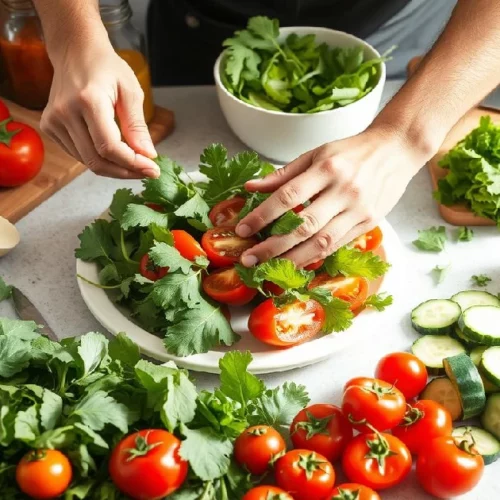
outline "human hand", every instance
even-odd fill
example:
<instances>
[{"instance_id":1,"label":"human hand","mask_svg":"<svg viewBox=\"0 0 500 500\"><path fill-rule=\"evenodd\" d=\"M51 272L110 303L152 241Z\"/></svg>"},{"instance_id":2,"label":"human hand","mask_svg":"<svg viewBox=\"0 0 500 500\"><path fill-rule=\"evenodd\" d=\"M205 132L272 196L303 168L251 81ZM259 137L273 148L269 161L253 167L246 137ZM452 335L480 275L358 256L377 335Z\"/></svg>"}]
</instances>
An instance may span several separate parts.
<instances>
[{"instance_id":1,"label":"human hand","mask_svg":"<svg viewBox=\"0 0 500 500\"><path fill-rule=\"evenodd\" d=\"M249 181L245 186L249 191L274 192L271 196L252 212L242 219L236 227L237 234L243 237L251 236L292 208L311 199L311 203L299 215L305 220L297 229L288 235L272 236L244 253L242 257L243 266L251 266L280 255L293 261L300 267L304 267L326 257L342 246L369 230L394 207L404 192L411 178L428 159L428 153L411 147L411 142L397 131L385 126L374 126L355 137L329 143L306 153L285 167L276 171L263 179Z\"/></svg>"},{"instance_id":2,"label":"human hand","mask_svg":"<svg viewBox=\"0 0 500 500\"><path fill-rule=\"evenodd\" d=\"M48 104L43 113L41 121L41 128L68 153L86 165L98 175L128 179L159 176L160 172L158 167L152 159L157 155L144 119L143 108L143 92L132 69L115 52L106 36L104 39L93 40L84 46L72 47L70 43L66 49L56 54L52 53L51 58L54 68L54 77ZM115 120L115 114L119 121L120 128Z\"/></svg>"}]
</instances>

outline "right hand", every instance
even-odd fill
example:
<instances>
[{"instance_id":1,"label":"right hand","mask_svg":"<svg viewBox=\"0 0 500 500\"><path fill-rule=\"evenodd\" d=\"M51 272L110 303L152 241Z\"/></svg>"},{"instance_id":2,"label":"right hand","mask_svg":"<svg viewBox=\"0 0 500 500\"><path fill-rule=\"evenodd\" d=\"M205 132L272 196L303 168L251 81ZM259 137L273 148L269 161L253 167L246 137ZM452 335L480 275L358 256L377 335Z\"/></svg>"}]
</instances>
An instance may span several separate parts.
<instances>
[{"instance_id":1,"label":"right hand","mask_svg":"<svg viewBox=\"0 0 500 500\"><path fill-rule=\"evenodd\" d=\"M108 40L101 39L96 43L89 43L84 49L67 46L58 55L50 54L54 69L54 77L49 100L41 118L41 129L46 133L68 153L86 165L95 173L103 176L128 179L136 179L146 177L158 178L160 171L155 162L151 159L157 156L144 118L143 107L143 92L135 75L126 62L117 55ZM120 128L115 120L115 115L119 121Z\"/></svg>"}]
</instances>

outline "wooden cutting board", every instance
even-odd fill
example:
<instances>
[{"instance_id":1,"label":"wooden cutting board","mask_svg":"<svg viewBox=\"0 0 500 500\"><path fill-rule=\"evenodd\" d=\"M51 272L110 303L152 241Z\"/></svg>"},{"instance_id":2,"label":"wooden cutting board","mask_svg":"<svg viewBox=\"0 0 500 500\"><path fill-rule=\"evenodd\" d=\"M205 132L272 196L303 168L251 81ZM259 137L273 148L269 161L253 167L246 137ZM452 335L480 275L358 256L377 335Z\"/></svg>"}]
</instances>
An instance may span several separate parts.
<instances>
[{"instance_id":1,"label":"wooden cutting board","mask_svg":"<svg viewBox=\"0 0 500 500\"><path fill-rule=\"evenodd\" d=\"M41 171L33 180L26 184L15 188L0 188L0 215L12 222L16 222L86 170L86 167L67 154L47 136L41 132L39 127L41 112L29 110L8 101L3 100L8 106L14 120L26 123L36 129L41 135L45 148L45 160ZM166 137L173 131L175 124L173 111L157 106L154 119L149 125L150 132L155 145Z\"/></svg>"},{"instance_id":2,"label":"wooden cutting board","mask_svg":"<svg viewBox=\"0 0 500 500\"><path fill-rule=\"evenodd\" d=\"M492 109L480 107L476 107L471 110L455 125L446 138L437 154L429 161L427 166L431 176L433 190L437 189L439 179L446 176L448 170L441 168L438 164L445 154L470 132L479 125L480 117L488 115L492 118L493 122L500 125L500 112ZM446 206L439 204L439 213L445 221L453 225L460 226L494 226L495 222L489 219L477 216L464 204L458 204L451 206ZM416 58L411 60L408 66L408 73L411 75L422 58Z\"/></svg>"}]
</instances>

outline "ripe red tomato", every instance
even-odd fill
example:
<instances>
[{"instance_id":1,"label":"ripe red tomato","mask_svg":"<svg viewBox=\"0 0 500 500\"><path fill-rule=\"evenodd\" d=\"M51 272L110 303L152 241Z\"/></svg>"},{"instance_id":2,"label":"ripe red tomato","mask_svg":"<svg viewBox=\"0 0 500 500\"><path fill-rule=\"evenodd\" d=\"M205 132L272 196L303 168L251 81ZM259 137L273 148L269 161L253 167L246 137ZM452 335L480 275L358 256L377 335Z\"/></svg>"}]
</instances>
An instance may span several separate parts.
<instances>
[{"instance_id":1,"label":"ripe red tomato","mask_svg":"<svg viewBox=\"0 0 500 500\"><path fill-rule=\"evenodd\" d=\"M40 171L42 167L44 158L44 146L42 140L36 131L28 125L20 122L11 121L7 123L4 121L0 126L0 187L12 187L21 185L33 179Z\"/></svg>"},{"instance_id":2,"label":"ripe red tomato","mask_svg":"<svg viewBox=\"0 0 500 500\"><path fill-rule=\"evenodd\" d=\"M295 500L288 493L280 488L273 486L264 485L255 487L248 491L244 496L242 500Z\"/></svg>"},{"instance_id":3,"label":"ripe red tomato","mask_svg":"<svg viewBox=\"0 0 500 500\"><path fill-rule=\"evenodd\" d=\"M439 437L426 444L421 450L417 460L416 470L418 479L423 488L430 494L439 498L446 498L460 496L472 490L479 483L484 471L484 460L476 451L472 442L465 438Z\"/></svg>"},{"instance_id":4,"label":"ripe red tomato","mask_svg":"<svg viewBox=\"0 0 500 500\"><path fill-rule=\"evenodd\" d=\"M411 454L405 445L397 438L389 434L381 433L373 433L371 434L361 434L355 437L347 446L342 458L342 467L348 479L353 482L362 484L376 490L386 489L400 483L411 470L412 462Z\"/></svg>"},{"instance_id":5,"label":"ripe red tomato","mask_svg":"<svg viewBox=\"0 0 500 500\"><path fill-rule=\"evenodd\" d=\"M324 500L333 487L335 479L335 472L331 463L322 455L309 450L299 449L295 449L280 457L275 463L275 479L278 486L286 491L296 500Z\"/></svg>"},{"instance_id":6,"label":"ripe red tomato","mask_svg":"<svg viewBox=\"0 0 500 500\"><path fill-rule=\"evenodd\" d=\"M370 424L371 427L379 431L391 429L400 423L405 416L406 404L405 398L401 392L390 384L381 380L367 378L363 379L357 378L357 385L352 385L348 382L347 387L343 395L342 408L343 413L349 418L354 428L361 432L367 433L374 430L364 424Z\"/></svg>"},{"instance_id":7,"label":"ripe red tomato","mask_svg":"<svg viewBox=\"0 0 500 500\"><path fill-rule=\"evenodd\" d=\"M202 283L205 293L210 297L218 302L234 306L241 306L250 302L258 293L257 289L251 288L247 286L243 283L234 267L219 269L205 276Z\"/></svg>"},{"instance_id":8,"label":"ripe red tomato","mask_svg":"<svg viewBox=\"0 0 500 500\"><path fill-rule=\"evenodd\" d=\"M188 463L179 457L179 450L181 443L173 434L161 429L145 429L129 435L122 439L113 450L109 463L109 471L111 478L118 489L134 499L143 500L154 500L161 499L177 490L184 483L188 470Z\"/></svg>"},{"instance_id":9,"label":"ripe red tomato","mask_svg":"<svg viewBox=\"0 0 500 500\"><path fill-rule=\"evenodd\" d=\"M412 399L419 395L425 387L428 379L428 375L426 367L422 361L411 353L403 352L398 352L384 356L379 362L376 368L375 377L391 384L392 384L402 392L406 399Z\"/></svg>"},{"instance_id":10,"label":"ripe red tomato","mask_svg":"<svg viewBox=\"0 0 500 500\"><path fill-rule=\"evenodd\" d=\"M257 475L263 475L268 469L270 461L278 454L286 450L286 445L281 435L274 428L264 425L250 427L242 432L235 442L234 451L235 460L252 474Z\"/></svg>"},{"instance_id":11,"label":"ripe red tomato","mask_svg":"<svg viewBox=\"0 0 500 500\"><path fill-rule=\"evenodd\" d=\"M364 252L376 250L381 244L383 237L381 230L378 226L372 230L360 236L353 241L352 244L353 247Z\"/></svg>"},{"instance_id":12,"label":"ripe red tomato","mask_svg":"<svg viewBox=\"0 0 500 500\"><path fill-rule=\"evenodd\" d=\"M248 327L251 333L259 340L267 344L282 347L289 347L304 342L318 334L322 329L325 319L325 313L322 307L319 303L312 299L305 302L297 300L291 303L278 308L274 304L272 299L267 299L253 310L250 315L248 323Z\"/></svg>"},{"instance_id":13,"label":"ripe red tomato","mask_svg":"<svg viewBox=\"0 0 500 500\"><path fill-rule=\"evenodd\" d=\"M332 497L328 496L328 500L381 500L379 495L375 491L368 487L360 484L352 483L345 483L338 486L332 491L331 496Z\"/></svg>"},{"instance_id":14,"label":"ripe red tomato","mask_svg":"<svg viewBox=\"0 0 500 500\"><path fill-rule=\"evenodd\" d=\"M295 448L301 448L310 450L325 456L331 463L337 460L353 436L353 432L352 427L348 420L337 406L326 404L315 404L300 411L294 419L290 428L290 434L292 442Z\"/></svg>"},{"instance_id":15,"label":"ripe red tomato","mask_svg":"<svg viewBox=\"0 0 500 500\"><path fill-rule=\"evenodd\" d=\"M245 203L245 199L241 197L237 196L236 197L217 203L211 210L209 214L209 218L214 227L223 226L235 226L238 222L239 214Z\"/></svg>"},{"instance_id":16,"label":"ripe red tomato","mask_svg":"<svg viewBox=\"0 0 500 500\"><path fill-rule=\"evenodd\" d=\"M367 298L369 289L369 283L365 278L355 277L348 277L340 276L332 277L326 273L321 273L314 278L307 287L310 289L318 287L325 288L331 292L333 296L350 303L350 309L354 311L358 309L363 305Z\"/></svg>"},{"instance_id":17,"label":"ripe red tomato","mask_svg":"<svg viewBox=\"0 0 500 500\"><path fill-rule=\"evenodd\" d=\"M149 256L146 252L141 259L139 265L139 270L141 275L149 280L156 281L164 277L168 273L169 267L160 267L154 264L149 257Z\"/></svg>"},{"instance_id":18,"label":"ripe red tomato","mask_svg":"<svg viewBox=\"0 0 500 500\"><path fill-rule=\"evenodd\" d=\"M72 479L72 469L71 464L66 455L57 450L47 449L29 451L19 462L16 469L16 480L18 485L22 492L32 498L40 500L51 499L58 497L64 493L70 484Z\"/></svg>"},{"instance_id":19,"label":"ripe red tomato","mask_svg":"<svg viewBox=\"0 0 500 500\"><path fill-rule=\"evenodd\" d=\"M306 266L305 267L304 269L310 271L315 271L321 267L325 261L322 259L318 261L313 263Z\"/></svg>"},{"instance_id":20,"label":"ripe red tomato","mask_svg":"<svg viewBox=\"0 0 500 500\"><path fill-rule=\"evenodd\" d=\"M305 208L303 204L300 204L298 205L291 210L297 214L304 210L304 208Z\"/></svg>"},{"instance_id":21,"label":"ripe red tomato","mask_svg":"<svg viewBox=\"0 0 500 500\"><path fill-rule=\"evenodd\" d=\"M3 121L9 118L10 116L10 112L8 108L4 102L0 100L0 121Z\"/></svg>"},{"instance_id":22,"label":"ripe red tomato","mask_svg":"<svg viewBox=\"0 0 500 500\"><path fill-rule=\"evenodd\" d=\"M206 252L211 263L216 267L228 267L239 261L242 253L257 244L258 240L254 237L248 238L242 238L236 235L235 230L235 226L220 226L208 230L202 237L202 246Z\"/></svg>"},{"instance_id":23,"label":"ripe red tomato","mask_svg":"<svg viewBox=\"0 0 500 500\"><path fill-rule=\"evenodd\" d=\"M266 293L271 294L277 296L281 295L284 291L281 287L272 282L268 281L264 281L263 288Z\"/></svg>"},{"instance_id":24,"label":"ripe red tomato","mask_svg":"<svg viewBox=\"0 0 500 500\"><path fill-rule=\"evenodd\" d=\"M436 437L451 436L452 432L452 419L450 413L441 405L435 401L427 400L421 400L413 404L409 405L404 419L402 423L392 429L392 434L400 439L408 448L412 454L418 455L423 447L427 446L430 441Z\"/></svg>"},{"instance_id":25,"label":"ripe red tomato","mask_svg":"<svg viewBox=\"0 0 500 500\"><path fill-rule=\"evenodd\" d=\"M207 255L195 238L187 232L183 230L172 230L171 233L173 237L174 241L174 246L179 252L183 257L189 260L194 261L196 257L206 257Z\"/></svg>"}]
</instances>

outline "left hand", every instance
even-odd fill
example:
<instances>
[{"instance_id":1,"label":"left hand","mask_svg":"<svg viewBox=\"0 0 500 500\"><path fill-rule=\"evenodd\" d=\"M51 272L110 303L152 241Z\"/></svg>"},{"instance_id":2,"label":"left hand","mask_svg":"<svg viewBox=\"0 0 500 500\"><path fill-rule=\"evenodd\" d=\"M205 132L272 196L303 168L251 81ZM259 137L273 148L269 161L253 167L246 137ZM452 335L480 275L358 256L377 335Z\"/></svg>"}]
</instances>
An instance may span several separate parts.
<instances>
[{"instance_id":1,"label":"left hand","mask_svg":"<svg viewBox=\"0 0 500 500\"><path fill-rule=\"evenodd\" d=\"M239 236L246 237L255 234L287 211L309 200L311 204L299 214L305 220L295 231L287 235L273 236L255 246L243 254L241 262L246 266L251 266L277 256L292 259L298 267L303 267L325 258L339 248L369 230L394 207L404 192L410 180L429 158L428 153L412 147L411 141L397 130L386 126L374 126L359 135L339 141L331 142L304 154L285 167L276 171L263 179L249 181L245 186L248 191L274 192L269 198L239 222L235 230Z\"/></svg>"}]
</instances>

